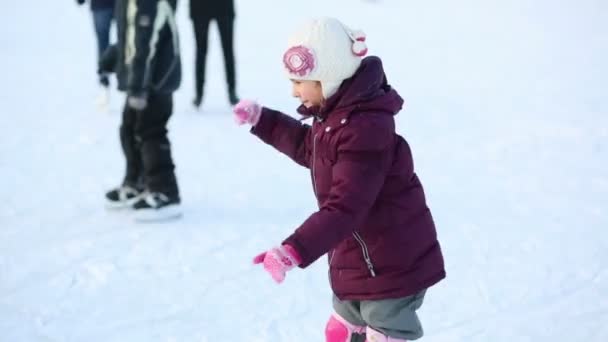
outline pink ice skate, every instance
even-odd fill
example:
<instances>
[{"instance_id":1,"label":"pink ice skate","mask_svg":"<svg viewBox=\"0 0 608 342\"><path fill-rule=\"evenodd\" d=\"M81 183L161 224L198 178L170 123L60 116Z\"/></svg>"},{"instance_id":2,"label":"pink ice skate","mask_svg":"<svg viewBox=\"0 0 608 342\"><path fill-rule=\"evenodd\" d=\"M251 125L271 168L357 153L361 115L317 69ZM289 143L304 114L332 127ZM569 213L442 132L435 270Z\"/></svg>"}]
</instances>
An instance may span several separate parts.
<instances>
[{"instance_id":1,"label":"pink ice skate","mask_svg":"<svg viewBox=\"0 0 608 342\"><path fill-rule=\"evenodd\" d=\"M387 336L369 327L367 327L366 332L366 342L407 342L406 340Z\"/></svg>"},{"instance_id":2,"label":"pink ice skate","mask_svg":"<svg viewBox=\"0 0 608 342\"><path fill-rule=\"evenodd\" d=\"M349 323L337 314L333 314L328 321L325 330L326 342L350 342L353 334L361 334L365 333L365 326L357 326Z\"/></svg>"}]
</instances>

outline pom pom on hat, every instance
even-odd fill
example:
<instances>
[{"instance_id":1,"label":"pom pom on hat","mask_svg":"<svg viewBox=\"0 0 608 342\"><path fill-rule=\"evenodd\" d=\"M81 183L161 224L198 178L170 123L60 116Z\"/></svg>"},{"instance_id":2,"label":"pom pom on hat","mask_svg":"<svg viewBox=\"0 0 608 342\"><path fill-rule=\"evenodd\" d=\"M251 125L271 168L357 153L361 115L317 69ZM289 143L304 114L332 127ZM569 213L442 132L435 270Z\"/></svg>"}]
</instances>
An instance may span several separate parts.
<instances>
[{"instance_id":1,"label":"pom pom on hat","mask_svg":"<svg viewBox=\"0 0 608 342\"><path fill-rule=\"evenodd\" d=\"M368 51L367 45L365 44L366 36L364 32L359 30L355 31L353 31L350 35L352 40L354 41L353 44L352 49L353 53L357 56L362 57L366 55Z\"/></svg>"},{"instance_id":2,"label":"pom pom on hat","mask_svg":"<svg viewBox=\"0 0 608 342\"><path fill-rule=\"evenodd\" d=\"M368 51L367 45L365 44L366 36L362 31L350 29L335 18L317 18L309 21L289 37L288 48L283 57L284 66L289 78L299 80L315 80L321 83L324 98L328 98L336 92L343 81L353 76L360 65L362 57L366 55Z\"/></svg>"},{"instance_id":3,"label":"pom pom on hat","mask_svg":"<svg viewBox=\"0 0 608 342\"><path fill-rule=\"evenodd\" d=\"M368 49L365 43L361 41L355 41L353 44L352 49L353 53L357 56L362 57L366 55L368 51Z\"/></svg>"}]
</instances>

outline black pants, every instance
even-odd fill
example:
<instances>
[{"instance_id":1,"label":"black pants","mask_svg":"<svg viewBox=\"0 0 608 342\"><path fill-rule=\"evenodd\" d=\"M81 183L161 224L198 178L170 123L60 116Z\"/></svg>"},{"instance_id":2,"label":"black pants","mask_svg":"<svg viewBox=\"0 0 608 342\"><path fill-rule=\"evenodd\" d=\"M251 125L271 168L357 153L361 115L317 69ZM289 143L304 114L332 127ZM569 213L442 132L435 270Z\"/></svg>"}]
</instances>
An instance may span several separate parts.
<instances>
[{"instance_id":1,"label":"black pants","mask_svg":"<svg viewBox=\"0 0 608 342\"><path fill-rule=\"evenodd\" d=\"M234 16L223 16L215 18L198 16L192 19L197 47L196 52L196 56L195 69L196 75L195 79L196 83L196 93L197 97L202 96L203 87L205 80L207 47L208 45L208 37L209 25L212 19L215 19L218 25L224 58L226 79L229 91L234 91L236 86L235 73L235 62L233 45L234 25Z\"/></svg>"},{"instance_id":2,"label":"black pants","mask_svg":"<svg viewBox=\"0 0 608 342\"><path fill-rule=\"evenodd\" d=\"M168 139L166 126L169 119L172 114L173 106L171 94L157 94L149 96L147 107L141 111L134 110L125 103L120 131L120 138L122 147L126 160L126 172L124 180L124 184L156 192L161 192L171 197L178 197L179 193L172 160L170 143Z\"/></svg>"}]
</instances>

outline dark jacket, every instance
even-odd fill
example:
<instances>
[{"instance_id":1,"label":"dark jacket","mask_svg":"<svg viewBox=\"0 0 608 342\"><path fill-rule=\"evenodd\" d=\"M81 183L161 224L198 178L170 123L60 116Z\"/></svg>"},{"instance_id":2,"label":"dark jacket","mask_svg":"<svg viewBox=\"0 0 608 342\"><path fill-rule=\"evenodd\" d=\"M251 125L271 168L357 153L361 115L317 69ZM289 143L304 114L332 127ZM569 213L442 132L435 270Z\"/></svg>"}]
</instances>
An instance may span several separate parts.
<instances>
[{"instance_id":1,"label":"dark jacket","mask_svg":"<svg viewBox=\"0 0 608 342\"><path fill-rule=\"evenodd\" d=\"M230 17L235 17L234 0L190 0L190 15L192 19L199 18L207 18Z\"/></svg>"},{"instance_id":2,"label":"dark jacket","mask_svg":"<svg viewBox=\"0 0 608 342\"><path fill-rule=\"evenodd\" d=\"M302 106L298 111L302 114L315 116L312 127L279 112L264 107L260 120L252 130L255 135L285 154L301 165L311 169L312 183L319 207L296 231L283 242L294 247L303 259L302 267L306 267L323 255L328 253L330 279L333 291L340 299L372 300L407 296L429 287L445 277L443 258L431 213L426 203L422 186L415 172L410 148L406 141L395 132L394 115L400 111L404 100L387 83L380 59L376 57L367 57L354 76L344 82L336 94L328 99L323 108L307 109Z\"/></svg>"},{"instance_id":3,"label":"dark jacket","mask_svg":"<svg viewBox=\"0 0 608 342\"><path fill-rule=\"evenodd\" d=\"M117 0L114 12L118 31L118 40L117 45L108 49L100 61L100 69L104 71L112 70L117 73L118 85L119 90L125 91L132 95L139 95L153 93L171 93L178 89L181 81L181 66L178 34L175 16L176 0L136 0L132 2L127 0ZM133 4L134 8L128 9L129 3ZM132 9L132 16L128 15Z\"/></svg>"}]
</instances>

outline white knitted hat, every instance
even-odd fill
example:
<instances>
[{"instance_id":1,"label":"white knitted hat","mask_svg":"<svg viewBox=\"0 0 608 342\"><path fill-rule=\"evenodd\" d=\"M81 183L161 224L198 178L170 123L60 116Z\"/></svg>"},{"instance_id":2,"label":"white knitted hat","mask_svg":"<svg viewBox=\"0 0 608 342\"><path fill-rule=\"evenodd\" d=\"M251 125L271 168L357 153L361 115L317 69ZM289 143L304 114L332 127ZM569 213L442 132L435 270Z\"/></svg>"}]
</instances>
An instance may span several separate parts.
<instances>
[{"instance_id":1,"label":"white knitted hat","mask_svg":"<svg viewBox=\"0 0 608 342\"><path fill-rule=\"evenodd\" d=\"M336 19L324 17L308 21L289 37L287 50L283 56L283 63L289 78L299 80L311 80L320 81L323 95L325 99L336 93L342 82L346 79L352 77L360 65L362 57L368 52L365 43L365 34L361 31L351 30Z\"/></svg>"}]
</instances>

